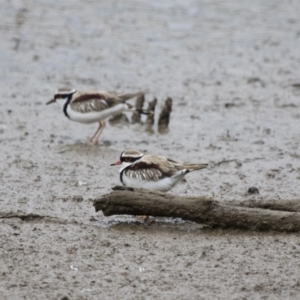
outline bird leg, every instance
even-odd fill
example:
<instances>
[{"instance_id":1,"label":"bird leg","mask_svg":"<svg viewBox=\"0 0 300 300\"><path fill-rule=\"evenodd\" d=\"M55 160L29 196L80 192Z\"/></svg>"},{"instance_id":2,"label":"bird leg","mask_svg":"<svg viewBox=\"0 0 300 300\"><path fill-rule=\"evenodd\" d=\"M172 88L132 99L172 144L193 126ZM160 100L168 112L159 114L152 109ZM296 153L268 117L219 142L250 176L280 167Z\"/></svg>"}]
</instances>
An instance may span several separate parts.
<instances>
[{"instance_id":1,"label":"bird leg","mask_svg":"<svg viewBox=\"0 0 300 300\"><path fill-rule=\"evenodd\" d=\"M102 132L105 127L106 124L105 121L99 121L99 126L96 132L91 139L91 143L95 145L99 143L98 142L100 136Z\"/></svg>"},{"instance_id":2,"label":"bird leg","mask_svg":"<svg viewBox=\"0 0 300 300\"><path fill-rule=\"evenodd\" d=\"M100 129L102 126L101 120L100 122L99 120L99 125L96 131L92 137L90 139L91 144L92 143L94 138L95 137L97 133Z\"/></svg>"}]
</instances>

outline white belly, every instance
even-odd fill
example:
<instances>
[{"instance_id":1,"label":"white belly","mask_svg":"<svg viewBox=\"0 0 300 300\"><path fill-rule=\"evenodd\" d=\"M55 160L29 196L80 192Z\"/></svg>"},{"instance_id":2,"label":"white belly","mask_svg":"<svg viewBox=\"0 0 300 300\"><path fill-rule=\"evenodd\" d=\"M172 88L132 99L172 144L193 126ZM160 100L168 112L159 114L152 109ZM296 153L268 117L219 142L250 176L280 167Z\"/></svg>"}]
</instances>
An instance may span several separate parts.
<instances>
[{"instance_id":1,"label":"white belly","mask_svg":"<svg viewBox=\"0 0 300 300\"><path fill-rule=\"evenodd\" d=\"M107 109L100 111L89 112L87 113L83 113L72 110L72 108L68 105L67 109L67 113L70 119L76 122L85 123L92 123L97 122L101 120L104 120L109 117L120 113L126 109L127 105L123 103L119 104L117 104L117 105Z\"/></svg>"},{"instance_id":2,"label":"white belly","mask_svg":"<svg viewBox=\"0 0 300 300\"><path fill-rule=\"evenodd\" d=\"M159 191L166 192L173 188L184 176L186 174L181 174L173 176L174 177L168 177L161 179L158 181L148 181L136 179L133 179L129 177L124 174L122 178L125 185L131 187L136 188L140 188Z\"/></svg>"}]
</instances>

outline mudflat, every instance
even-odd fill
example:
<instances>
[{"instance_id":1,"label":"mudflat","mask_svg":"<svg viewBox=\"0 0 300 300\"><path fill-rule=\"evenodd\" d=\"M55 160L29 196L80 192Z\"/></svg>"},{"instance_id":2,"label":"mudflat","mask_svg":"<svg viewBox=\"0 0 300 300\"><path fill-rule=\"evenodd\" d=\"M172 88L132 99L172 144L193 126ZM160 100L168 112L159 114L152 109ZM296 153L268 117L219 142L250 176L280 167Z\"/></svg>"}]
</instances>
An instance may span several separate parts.
<instances>
[{"instance_id":1,"label":"mudflat","mask_svg":"<svg viewBox=\"0 0 300 300\"><path fill-rule=\"evenodd\" d=\"M229 230L213 230L198 224L177 219L151 218L146 224L131 216L113 216L107 218L94 210L92 199L97 195L106 193L119 182L118 168L110 167L124 149L129 147L190 163L209 163L209 168L188 175L171 193L209 196L221 201L257 198L272 199L295 199L299 197L300 163L299 140L300 104L300 23L299 18L300 2L294 1L170 1L90 1L54 2L46 0L33 2L7 1L1 4L0 45L0 148L0 210L1 246L0 299L296 299L300 291L300 276L299 271L300 245L299 234ZM123 124L106 126L98 146L89 145L89 138L97 128L97 124L85 125L69 121L57 105L45 106L57 88L67 86L80 90L95 89L123 92L148 91L147 102L158 97L157 114L168 96L173 97L173 109L168 133L160 134L155 125L151 131L141 125ZM260 194L255 196L246 194L249 187L258 187Z\"/></svg>"}]
</instances>

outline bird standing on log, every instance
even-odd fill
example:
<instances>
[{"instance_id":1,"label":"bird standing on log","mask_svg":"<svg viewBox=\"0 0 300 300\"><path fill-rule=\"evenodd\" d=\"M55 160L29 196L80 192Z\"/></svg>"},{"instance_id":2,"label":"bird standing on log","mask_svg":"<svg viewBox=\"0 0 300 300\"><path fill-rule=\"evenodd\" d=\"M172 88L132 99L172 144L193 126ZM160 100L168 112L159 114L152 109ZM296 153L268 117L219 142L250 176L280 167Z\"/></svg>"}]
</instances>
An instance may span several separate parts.
<instances>
[{"instance_id":1,"label":"bird standing on log","mask_svg":"<svg viewBox=\"0 0 300 300\"><path fill-rule=\"evenodd\" d=\"M121 183L125 186L161 191L166 192L173 188L187 173L207 167L207 164L181 164L173 160L161 156L146 154L134 149L125 149L120 156L120 160L110 165L112 166L121 165L120 176Z\"/></svg>"}]
</instances>

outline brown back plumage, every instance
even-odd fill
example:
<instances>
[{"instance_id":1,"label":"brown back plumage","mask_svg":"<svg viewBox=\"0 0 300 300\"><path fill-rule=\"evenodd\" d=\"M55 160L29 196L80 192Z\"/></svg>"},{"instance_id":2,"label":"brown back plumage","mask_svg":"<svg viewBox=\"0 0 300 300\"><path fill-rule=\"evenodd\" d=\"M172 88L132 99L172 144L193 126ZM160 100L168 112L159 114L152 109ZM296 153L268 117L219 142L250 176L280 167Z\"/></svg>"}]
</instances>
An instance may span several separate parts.
<instances>
[{"instance_id":1,"label":"brown back plumage","mask_svg":"<svg viewBox=\"0 0 300 300\"><path fill-rule=\"evenodd\" d=\"M209 165L207 164L183 164L182 167L186 169L188 169L186 170L190 172L192 171L199 170L207 167Z\"/></svg>"},{"instance_id":2,"label":"brown back plumage","mask_svg":"<svg viewBox=\"0 0 300 300\"><path fill-rule=\"evenodd\" d=\"M168 159L162 156L158 156L154 155L146 154L136 163L141 163L153 165L157 165L160 170L164 173L169 176L173 176L174 175L179 171L186 169L186 172L189 172L202 169L208 166L206 165L208 164L182 164L170 159Z\"/></svg>"},{"instance_id":3,"label":"brown back plumage","mask_svg":"<svg viewBox=\"0 0 300 300\"><path fill-rule=\"evenodd\" d=\"M118 104L123 103L132 98L140 95L142 92L137 93L125 94L119 94L111 92L101 91L97 91L81 92L77 91L73 96L70 105L73 110L78 112L85 113L93 111L101 111L114 106Z\"/></svg>"}]
</instances>

